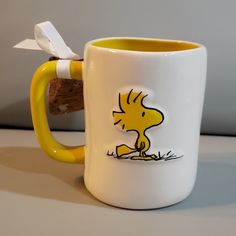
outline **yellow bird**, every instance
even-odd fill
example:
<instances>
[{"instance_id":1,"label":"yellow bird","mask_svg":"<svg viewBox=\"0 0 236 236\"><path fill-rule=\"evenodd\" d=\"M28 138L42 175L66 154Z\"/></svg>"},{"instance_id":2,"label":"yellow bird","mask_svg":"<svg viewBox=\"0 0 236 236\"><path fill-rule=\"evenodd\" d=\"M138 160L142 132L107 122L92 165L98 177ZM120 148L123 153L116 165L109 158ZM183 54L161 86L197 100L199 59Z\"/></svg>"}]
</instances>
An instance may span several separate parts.
<instances>
[{"instance_id":1,"label":"yellow bird","mask_svg":"<svg viewBox=\"0 0 236 236\"><path fill-rule=\"evenodd\" d=\"M149 160L158 158L155 154L148 155L146 152L150 149L150 141L145 132L149 129L162 123L164 119L164 115L160 110L153 108L146 107L143 103L144 98L147 96L142 93L142 91L136 92L131 89L129 93L123 94L119 94L119 105L120 111L113 111L114 125L118 125L122 127L122 130L128 132L132 131L136 132L138 136L135 143L134 148L129 147L124 144L122 144L116 147L116 152L117 158L122 157L122 156L136 152L139 152L139 155L131 157L130 159L141 160Z\"/></svg>"}]
</instances>

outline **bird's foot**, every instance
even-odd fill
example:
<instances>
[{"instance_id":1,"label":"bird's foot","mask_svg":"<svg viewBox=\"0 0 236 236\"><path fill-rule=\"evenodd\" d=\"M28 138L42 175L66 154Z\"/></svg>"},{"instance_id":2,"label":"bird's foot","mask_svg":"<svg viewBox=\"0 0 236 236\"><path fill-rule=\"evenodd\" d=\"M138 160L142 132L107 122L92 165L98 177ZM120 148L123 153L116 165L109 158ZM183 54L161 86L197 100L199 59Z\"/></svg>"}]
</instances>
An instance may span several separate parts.
<instances>
[{"instance_id":1,"label":"bird's foot","mask_svg":"<svg viewBox=\"0 0 236 236\"><path fill-rule=\"evenodd\" d=\"M133 160L140 160L149 161L154 159L150 156L134 156L130 158Z\"/></svg>"}]
</instances>

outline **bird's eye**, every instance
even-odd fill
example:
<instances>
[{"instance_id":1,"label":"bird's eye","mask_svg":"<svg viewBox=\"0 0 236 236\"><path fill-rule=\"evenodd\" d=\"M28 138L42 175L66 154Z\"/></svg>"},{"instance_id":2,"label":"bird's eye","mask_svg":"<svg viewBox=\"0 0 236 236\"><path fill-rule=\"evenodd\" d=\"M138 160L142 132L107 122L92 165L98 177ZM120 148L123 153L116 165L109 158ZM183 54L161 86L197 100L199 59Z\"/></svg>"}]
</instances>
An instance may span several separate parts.
<instances>
[{"instance_id":1,"label":"bird's eye","mask_svg":"<svg viewBox=\"0 0 236 236\"><path fill-rule=\"evenodd\" d=\"M142 112L142 117L144 117L145 116L145 112Z\"/></svg>"}]
</instances>

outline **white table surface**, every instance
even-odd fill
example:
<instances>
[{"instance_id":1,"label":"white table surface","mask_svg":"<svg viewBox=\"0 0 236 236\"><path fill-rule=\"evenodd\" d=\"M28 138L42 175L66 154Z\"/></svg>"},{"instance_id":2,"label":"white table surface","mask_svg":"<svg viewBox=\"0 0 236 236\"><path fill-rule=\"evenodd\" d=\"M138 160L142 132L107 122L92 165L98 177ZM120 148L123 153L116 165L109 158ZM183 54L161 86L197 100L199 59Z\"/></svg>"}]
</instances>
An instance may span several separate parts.
<instances>
[{"instance_id":1,"label":"white table surface","mask_svg":"<svg viewBox=\"0 0 236 236\"><path fill-rule=\"evenodd\" d=\"M64 164L48 158L40 148L32 131L12 130L2 130L0 132L0 236L12 235L23 236L43 236L48 235L52 236L89 235L143 235L172 235L215 235L236 235L236 138L231 137L201 136L198 176L194 190L189 198L182 202L173 206L162 209L143 211L126 210L112 207L100 202L88 193L83 183L83 165ZM55 136L63 143L76 145L84 143L84 133L74 132L55 132Z\"/></svg>"}]
</instances>

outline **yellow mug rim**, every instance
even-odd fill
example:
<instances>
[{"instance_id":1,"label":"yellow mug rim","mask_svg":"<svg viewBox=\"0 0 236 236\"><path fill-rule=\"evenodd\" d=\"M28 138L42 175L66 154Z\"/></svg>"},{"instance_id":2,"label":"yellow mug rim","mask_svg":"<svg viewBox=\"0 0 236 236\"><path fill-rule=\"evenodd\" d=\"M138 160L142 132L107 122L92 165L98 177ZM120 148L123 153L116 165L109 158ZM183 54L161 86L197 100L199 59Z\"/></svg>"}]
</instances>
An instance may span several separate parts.
<instances>
[{"instance_id":1,"label":"yellow mug rim","mask_svg":"<svg viewBox=\"0 0 236 236\"><path fill-rule=\"evenodd\" d=\"M99 50L107 50L112 52L137 53L150 53L152 54L175 53L195 51L200 49L205 48L202 44L197 43L188 41L179 40L161 39L153 38L131 37L107 37L93 40L87 43L86 46L90 46Z\"/></svg>"}]
</instances>

